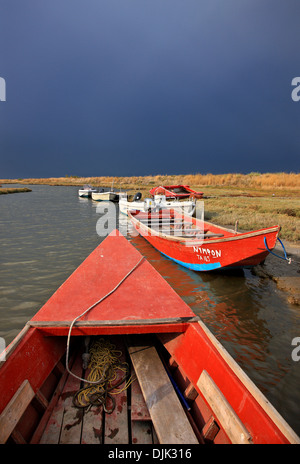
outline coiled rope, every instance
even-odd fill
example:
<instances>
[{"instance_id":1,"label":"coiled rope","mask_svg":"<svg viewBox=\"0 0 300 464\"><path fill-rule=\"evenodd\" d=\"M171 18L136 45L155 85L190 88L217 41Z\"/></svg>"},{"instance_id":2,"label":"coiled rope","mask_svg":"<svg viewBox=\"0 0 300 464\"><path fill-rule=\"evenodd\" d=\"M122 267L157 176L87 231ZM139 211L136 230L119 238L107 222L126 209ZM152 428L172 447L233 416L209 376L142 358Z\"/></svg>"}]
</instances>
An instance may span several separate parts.
<instances>
[{"instance_id":1,"label":"coiled rope","mask_svg":"<svg viewBox=\"0 0 300 464\"><path fill-rule=\"evenodd\" d=\"M73 404L78 408L89 408L93 405L98 406L103 405L104 411L109 414L112 413L115 407L115 400L113 396L120 393L128 388L131 383L135 380L135 376L130 377L129 366L126 362L121 362L122 351L116 349L116 346L102 338L95 341L89 351L91 356L88 368L90 371L84 387L76 392L73 398ZM106 405L109 400L113 404L110 408ZM120 386L124 383L124 386ZM90 385L92 383L95 385Z\"/></svg>"}]
</instances>

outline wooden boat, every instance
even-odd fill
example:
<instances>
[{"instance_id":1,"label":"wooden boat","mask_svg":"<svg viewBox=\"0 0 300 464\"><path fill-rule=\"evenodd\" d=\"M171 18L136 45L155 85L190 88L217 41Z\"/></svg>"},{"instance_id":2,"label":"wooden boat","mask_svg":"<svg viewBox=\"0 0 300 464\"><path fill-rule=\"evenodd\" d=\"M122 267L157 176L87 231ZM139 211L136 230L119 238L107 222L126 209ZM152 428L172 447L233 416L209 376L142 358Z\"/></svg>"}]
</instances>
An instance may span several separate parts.
<instances>
[{"instance_id":1,"label":"wooden boat","mask_svg":"<svg viewBox=\"0 0 300 464\"><path fill-rule=\"evenodd\" d=\"M165 195L155 195L153 199L147 197L143 202L142 200L136 201L128 201L127 195L121 195L119 202L120 213L127 215L128 211L133 209L144 212L148 211L150 209L153 211L163 208L169 209L173 209L177 211L185 214L191 216L195 213L196 204L194 200L180 201L172 200L167 202Z\"/></svg>"},{"instance_id":2,"label":"wooden boat","mask_svg":"<svg viewBox=\"0 0 300 464\"><path fill-rule=\"evenodd\" d=\"M295 433L225 350L201 321L143 256L117 231L113 231L84 261L36 314L7 348L0 370L0 443L78 443L130 444L146 443L179 444L220 443L300 443ZM130 385L120 384L130 373L135 374ZM98 384L85 384L93 378ZM116 376L109 378L110 372ZM119 392L114 391L119 384Z\"/></svg>"},{"instance_id":3,"label":"wooden boat","mask_svg":"<svg viewBox=\"0 0 300 464\"><path fill-rule=\"evenodd\" d=\"M113 191L108 191L106 192L102 189L101 191L95 192L92 193L92 199L96 201L111 201L115 202L119 201L119 194Z\"/></svg>"},{"instance_id":4,"label":"wooden boat","mask_svg":"<svg viewBox=\"0 0 300 464\"><path fill-rule=\"evenodd\" d=\"M84 185L82 189L79 189L78 194L81 197L91 197L92 193L97 191L97 190L93 188L93 187L89 185Z\"/></svg>"},{"instance_id":5,"label":"wooden boat","mask_svg":"<svg viewBox=\"0 0 300 464\"><path fill-rule=\"evenodd\" d=\"M200 199L203 197L203 192L199 192L195 191L192 189L187 185L172 185L170 186L162 186L156 187L150 190L150 194L154 196L155 195L165 195L167 199L168 198L174 198L179 199L191 197L191 198Z\"/></svg>"},{"instance_id":6,"label":"wooden boat","mask_svg":"<svg viewBox=\"0 0 300 464\"><path fill-rule=\"evenodd\" d=\"M153 246L163 254L177 263L189 269L196 271L210 271L223 268L235 268L255 266L263 261L275 246L280 227L276 226L244 233L239 232L180 214L174 211L163 210L158 213L144 213L132 210L128 214L136 230Z\"/></svg>"}]
</instances>

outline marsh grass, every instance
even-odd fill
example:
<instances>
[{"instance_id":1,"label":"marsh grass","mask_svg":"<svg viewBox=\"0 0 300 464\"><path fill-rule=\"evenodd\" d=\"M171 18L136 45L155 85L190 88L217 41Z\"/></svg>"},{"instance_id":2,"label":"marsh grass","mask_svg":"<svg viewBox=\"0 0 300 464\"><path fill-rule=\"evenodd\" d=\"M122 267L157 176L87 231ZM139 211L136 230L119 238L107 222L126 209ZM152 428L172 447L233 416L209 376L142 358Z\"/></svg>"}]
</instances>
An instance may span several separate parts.
<instances>
[{"instance_id":1,"label":"marsh grass","mask_svg":"<svg viewBox=\"0 0 300 464\"><path fill-rule=\"evenodd\" d=\"M27 192L31 192L32 190L28 188L0 188L0 195L3 194L20 193Z\"/></svg>"},{"instance_id":2,"label":"marsh grass","mask_svg":"<svg viewBox=\"0 0 300 464\"><path fill-rule=\"evenodd\" d=\"M213 198L205 200L205 219L221 225L234 225L236 221L239 221L239 230L247 230L258 229L277 225L281 226L280 237L289 241L296 242L300 241L300 198L281 198L273 197L269 198L261 197L229 197Z\"/></svg>"}]
</instances>

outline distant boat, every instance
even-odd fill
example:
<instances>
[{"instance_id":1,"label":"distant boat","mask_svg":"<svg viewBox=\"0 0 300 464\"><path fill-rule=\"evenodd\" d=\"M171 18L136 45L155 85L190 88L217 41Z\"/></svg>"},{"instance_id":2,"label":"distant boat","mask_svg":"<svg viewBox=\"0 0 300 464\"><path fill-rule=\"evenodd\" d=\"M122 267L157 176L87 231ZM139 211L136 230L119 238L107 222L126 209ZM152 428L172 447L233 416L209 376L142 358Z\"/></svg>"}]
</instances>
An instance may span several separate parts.
<instances>
[{"instance_id":1,"label":"distant boat","mask_svg":"<svg viewBox=\"0 0 300 464\"><path fill-rule=\"evenodd\" d=\"M119 194L115 192L111 191L104 191L104 189L99 190L101 191L92 192L92 199L96 201L110 201L117 202L119 199Z\"/></svg>"},{"instance_id":2,"label":"distant boat","mask_svg":"<svg viewBox=\"0 0 300 464\"><path fill-rule=\"evenodd\" d=\"M114 230L84 261L30 320L5 351L5 361L0 362L0 443L17 444L90 444L112 446L144 444L178 445L172 451L188 453L192 451L181 446L204 444L300 444L300 439L200 319L131 243Z\"/></svg>"},{"instance_id":3,"label":"distant boat","mask_svg":"<svg viewBox=\"0 0 300 464\"><path fill-rule=\"evenodd\" d=\"M222 227L197 219L166 210L162 210L158 213L143 213L135 211L129 211L129 216L135 229L153 246L163 254L177 263L189 269L196 271L210 271L225 268L238 268L255 266L264 260L275 246L280 227L278 226L242 233Z\"/></svg>"},{"instance_id":4,"label":"distant boat","mask_svg":"<svg viewBox=\"0 0 300 464\"><path fill-rule=\"evenodd\" d=\"M89 185L84 185L82 189L79 189L78 193L80 197L91 197L91 195L92 193L98 191L91 186Z\"/></svg>"},{"instance_id":5,"label":"distant boat","mask_svg":"<svg viewBox=\"0 0 300 464\"><path fill-rule=\"evenodd\" d=\"M170 186L161 186L153 188L150 190L150 194L154 196L155 195L165 195L167 199L168 198L174 198L179 199L191 197L193 198L200 199L203 197L203 192L198 192L192 189L187 185L172 185Z\"/></svg>"},{"instance_id":6,"label":"distant boat","mask_svg":"<svg viewBox=\"0 0 300 464\"><path fill-rule=\"evenodd\" d=\"M196 206L196 202L192 200L182 201L178 201L174 200L170 201L167 201L165 195L155 195L154 199L148 198L141 200L140 198L135 200L135 196L137 199L137 194L134 196L133 201L128 201L127 193L122 193L120 197L119 204L120 212L127 215L128 210L132 209L141 211L145 212L149 210L157 210L162 208L173 209L177 211L191 216L194 214Z\"/></svg>"}]
</instances>

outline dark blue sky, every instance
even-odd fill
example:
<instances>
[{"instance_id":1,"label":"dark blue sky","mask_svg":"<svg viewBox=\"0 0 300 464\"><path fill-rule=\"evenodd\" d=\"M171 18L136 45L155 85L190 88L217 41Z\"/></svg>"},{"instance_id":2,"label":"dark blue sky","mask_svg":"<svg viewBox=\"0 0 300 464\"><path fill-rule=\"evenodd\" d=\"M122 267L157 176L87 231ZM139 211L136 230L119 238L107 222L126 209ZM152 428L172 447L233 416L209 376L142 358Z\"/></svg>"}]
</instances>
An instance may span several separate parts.
<instances>
[{"instance_id":1,"label":"dark blue sky","mask_svg":"<svg viewBox=\"0 0 300 464\"><path fill-rule=\"evenodd\" d=\"M300 76L300 0L27 0L0 0L0 76L6 80L6 102L0 102L0 178L39 177L74 175L84 176L206 173L300 171L300 102L294 102L291 97L293 77Z\"/></svg>"}]
</instances>

